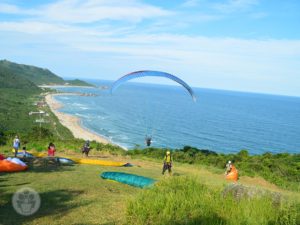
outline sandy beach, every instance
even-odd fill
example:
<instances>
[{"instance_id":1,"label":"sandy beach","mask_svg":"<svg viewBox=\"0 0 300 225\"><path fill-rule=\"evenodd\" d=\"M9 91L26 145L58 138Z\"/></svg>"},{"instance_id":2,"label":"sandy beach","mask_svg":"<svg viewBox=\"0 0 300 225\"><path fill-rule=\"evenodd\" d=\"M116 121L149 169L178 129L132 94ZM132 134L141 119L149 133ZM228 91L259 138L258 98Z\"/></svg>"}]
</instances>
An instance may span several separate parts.
<instances>
[{"instance_id":1,"label":"sandy beach","mask_svg":"<svg viewBox=\"0 0 300 225\"><path fill-rule=\"evenodd\" d=\"M46 95L45 99L52 112L57 116L61 124L66 127L73 133L74 137L79 138L86 140L93 140L105 144L110 143L108 140L96 134L89 131L89 130L85 129L81 126L80 125L80 120L78 117L63 113L58 111L59 109L63 107L63 106L60 102L56 101L54 97L52 96L59 95L68 95L64 93L62 94L50 94Z\"/></svg>"}]
</instances>

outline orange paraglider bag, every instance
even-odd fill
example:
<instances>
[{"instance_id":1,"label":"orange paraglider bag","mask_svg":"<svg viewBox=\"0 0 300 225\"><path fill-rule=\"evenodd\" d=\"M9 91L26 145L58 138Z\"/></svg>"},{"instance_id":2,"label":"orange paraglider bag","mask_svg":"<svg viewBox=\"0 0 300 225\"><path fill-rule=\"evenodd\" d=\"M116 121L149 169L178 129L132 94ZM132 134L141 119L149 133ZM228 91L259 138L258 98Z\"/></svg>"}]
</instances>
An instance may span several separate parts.
<instances>
[{"instance_id":1,"label":"orange paraglider bag","mask_svg":"<svg viewBox=\"0 0 300 225\"><path fill-rule=\"evenodd\" d=\"M23 166L9 161L7 160L1 160L0 163L0 172L14 172L23 171L27 169L27 166Z\"/></svg>"},{"instance_id":2,"label":"orange paraglider bag","mask_svg":"<svg viewBox=\"0 0 300 225\"><path fill-rule=\"evenodd\" d=\"M235 167L235 166L232 165L231 168L230 172L226 175L226 180L231 181L232 181L236 182L238 179L238 171Z\"/></svg>"}]
</instances>

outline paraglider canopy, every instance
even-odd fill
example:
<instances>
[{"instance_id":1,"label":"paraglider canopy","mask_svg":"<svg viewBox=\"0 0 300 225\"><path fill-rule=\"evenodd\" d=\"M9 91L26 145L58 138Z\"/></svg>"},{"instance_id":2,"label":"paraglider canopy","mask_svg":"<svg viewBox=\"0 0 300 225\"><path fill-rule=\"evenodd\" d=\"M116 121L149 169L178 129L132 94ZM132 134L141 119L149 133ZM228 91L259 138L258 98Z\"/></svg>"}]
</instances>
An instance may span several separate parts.
<instances>
[{"instance_id":1,"label":"paraglider canopy","mask_svg":"<svg viewBox=\"0 0 300 225\"><path fill-rule=\"evenodd\" d=\"M121 77L112 84L110 89L110 93L113 94L116 89L124 83L131 80L138 78L147 77L160 77L169 79L179 84L188 92L189 96L191 96L194 102L196 102L196 97L192 88L184 81L178 77L168 73L159 71L143 70L142 71L138 71L129 73ZM154 136L154 126L160 123L155 123L153 119L159 119L161 124L162 123L162 119L167 117L167 113L162 113L162 111L160 110L155 110L158 108L166 108L171 105L165 105L162 107L158 104L155 106L151 105L151 102L156 102L154 101L146 101L150 107L148 107L151 113L145 113L140 117L144 120L143 123L142 123L146 130L147 135L145 139L145 144L149 147L151 146L153 141L152 137ZM161 115L158 115L157 111L161 113ZM160 101L156 101L157 104Z\"/></svg>"},{"instance_id":2,"label":"paraglider canopy","mask_svg":"<svg viewBox=\"0 0 300 225\"><path fill-rule=\"evenodd\" d=\"M195 100L196 102L196 97L191 87L185 82L181 79L171 74L165 72L157 71L145 70L141 70L143 71L138 71L127 74L123 76L113 83L111 87L111 93L112 93L123 83L130 80L137 78L150 76L151 77L164 77L172 80L183 86L188 92L191 96L194 102Z\"/></svg>"}]
</instances>

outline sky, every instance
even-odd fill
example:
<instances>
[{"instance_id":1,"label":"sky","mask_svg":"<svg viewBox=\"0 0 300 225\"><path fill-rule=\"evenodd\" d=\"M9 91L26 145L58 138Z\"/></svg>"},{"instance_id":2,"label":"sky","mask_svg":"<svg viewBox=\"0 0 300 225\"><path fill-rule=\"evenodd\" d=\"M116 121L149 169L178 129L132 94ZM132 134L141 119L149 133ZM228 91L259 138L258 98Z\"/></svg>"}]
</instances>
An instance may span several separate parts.
<instances>
[{"instance_id":1,"label":"sky","mask_svg":"<svg viewBox=\"0 0 300 225\"><path fill-rule=\"evenodd\" d=\"M65 77L114 80L130 72L140 70L160 70L176 75L194 87L234 90L296 96L300 96L300 0L294 0L163 0L59 0L55 1L23 0L0 0L0 59L5 59L19 63L33 65L49 69L60 76Z\"/></svg>"}]
</instances>

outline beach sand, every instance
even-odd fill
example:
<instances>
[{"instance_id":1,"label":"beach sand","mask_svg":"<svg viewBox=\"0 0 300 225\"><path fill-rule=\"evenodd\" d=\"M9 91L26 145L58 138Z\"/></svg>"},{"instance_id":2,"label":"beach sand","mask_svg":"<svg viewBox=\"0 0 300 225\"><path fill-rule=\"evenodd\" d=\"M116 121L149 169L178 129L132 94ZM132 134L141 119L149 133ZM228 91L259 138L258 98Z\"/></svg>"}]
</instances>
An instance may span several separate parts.
<instances>
[{"instance_id":1,"label":"beach sand","mask_svg":"<svg viewBox=\"0 0 300 225\"><path fill-rule=\"evenodd\" d=\"M104 144L111 143L106 139L94 133L93 133L86 129L81 126L80 125L80 119L77 117L57 111L64 106L61 103L54 99L54 95L67 95L69 94L61 93L61 94L50 94L46 95L45 99L52 112L56 115L62 125L66 127L73 133L74 137L92 141L93 140Z\"/></svg>"}]
</instances>

